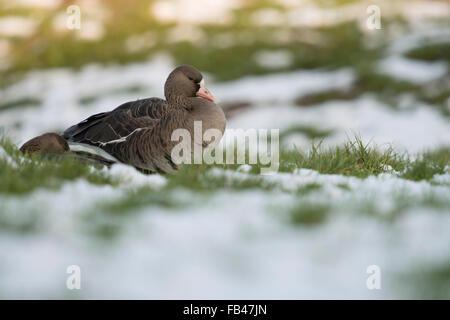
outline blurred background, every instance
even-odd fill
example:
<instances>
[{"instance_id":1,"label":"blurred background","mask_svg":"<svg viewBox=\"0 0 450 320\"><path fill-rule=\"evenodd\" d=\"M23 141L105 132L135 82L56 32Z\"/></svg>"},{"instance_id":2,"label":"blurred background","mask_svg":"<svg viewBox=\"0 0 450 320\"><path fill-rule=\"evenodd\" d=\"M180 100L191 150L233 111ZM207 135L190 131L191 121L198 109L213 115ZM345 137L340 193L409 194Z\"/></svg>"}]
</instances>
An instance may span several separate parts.
<instances>
[{"instance_id":1,"label":"blurred background","mask_svg":"<svg viewBox=\"0 0 450 320\"><path fill-rule=\"evenodd\" d=\"M448 1L263 0L173 1L101 1L20 0L0 2L0 95L1 125L20 142L47 130L61 130L93 113L112 109L123 102L139 98L163 95L162 87L167 75L175 65L192 64L206 74L208 84L226 112L230 127L251 128L280 128L285 146L305 146L316 137L334 144L342 142L352 130L381 144L390 143L413 152L449 143L448 117L450 113L448 60L450 56L449 39L450 10ZM369 9L370 4L379 8L381 29L373 29L374 12Z\"/></svg>"},{"instance_id":2,"label":"blurred background","mask_svg":"<svg viewBox=\"0 0 450 320\"><path fill-rule=\"evenodd\" d=\"M127 101L154 96L162 97L164 80L176 65L191 64L205 75L207 85L226 114L229 128L279 128L283 148L309 148L311 142L322 140L324 146L340 145L356 134L382 148L390 146L413 157L421 151L448 150L450 143L450 2L442 0L191 0L79 0L0 0L0 128L18 145L35 136L48 131L59 132L95 113L110 110ZM373 207L401 189L411 198L393 199L405 209L410 201L434 190L447 199L430 209L412 208L414 214L404 216L404 221L387 225L385 218L374 221L347 215L318 229L291 229L270 220L288 200L285 194L266 194L259 190L243 193L191 194L183 189L174 191L170 202L164 195L140 208L142 215L130 215L119 240L106 237L99 243L91 239L92 227L113 218L93 212L134 210L129 202L138 201L136 194L124 205L98 209L98 203L125 194L122 190L75 182L56 191L36 191L25 198L2 194L0 229L0 297L128 298L334 298L449 297L448 230L448 177L444 182L433 190L427 182L380 184L382 178L361 183L355 180L332 180L342 189L323 188L313 200L335 199L326 205L347 213L362 210L351 206L361 193L370 194ZM390 282L384 291L369 291L365 286L366 266L375 263L390 265ZM72 292L65 289L65 265L80 264L88 280L84 291ZM33 232L15 233L19 213L37 214L32 218ZM393 211L388 200L378 212ZM140 185L144 178L133 175L133 183ZM164 177L154 176L151 183L157 185ZM378 8L381 20L379 29L376 22ZM194 198L195 205L184 207Z\"/></svg>"}]
</instances>

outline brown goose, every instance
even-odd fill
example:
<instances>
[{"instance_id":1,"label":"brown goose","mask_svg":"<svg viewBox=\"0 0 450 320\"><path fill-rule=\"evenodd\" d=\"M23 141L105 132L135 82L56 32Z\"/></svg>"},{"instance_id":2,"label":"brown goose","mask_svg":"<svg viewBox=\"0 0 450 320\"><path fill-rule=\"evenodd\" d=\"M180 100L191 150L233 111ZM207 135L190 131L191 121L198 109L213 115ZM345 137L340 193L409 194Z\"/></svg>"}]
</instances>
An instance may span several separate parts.
<instances>
[{"instance_id":1,"label":"brown goose","mask_svg":"<svg viewBox=\"0 0 450 320\"><path fill-rule=\"evenodd\" d=\"M155 98L143 99L122 104L114 110L93 115L85 120L65 130L62 136L69 143L71 150L81 145L89 152L95 149L101 153L93 152L109 161L117 161L134 166L139 169L152 172L169 172L177 168L171 157L171 150L179 141L170 141L173 130L181 128L188 129L193 139L194 121L202 121L203 132L208 129L217 129L223 134L226 123L225 116L221 108L214 103L214 98L205 86L203 76L195 67L184 65L174 69L167 78L164 89L166 100ZM203 148L208 144L203 143Z\"/></svg>"},{"instance_id":2,"label":"brown goose","mask_svg":"<svg viewBox=\"0 0 450 320\"><path fill-rule=\"evenodd\" d=\"M53 153L57 154L62 153L69 151L69 146L67 142L64 138L59 135L55 133L45 133L26 142L20 149L21 152L30 154L38 152L45 153Z\"/></svg>"}]
</instances>

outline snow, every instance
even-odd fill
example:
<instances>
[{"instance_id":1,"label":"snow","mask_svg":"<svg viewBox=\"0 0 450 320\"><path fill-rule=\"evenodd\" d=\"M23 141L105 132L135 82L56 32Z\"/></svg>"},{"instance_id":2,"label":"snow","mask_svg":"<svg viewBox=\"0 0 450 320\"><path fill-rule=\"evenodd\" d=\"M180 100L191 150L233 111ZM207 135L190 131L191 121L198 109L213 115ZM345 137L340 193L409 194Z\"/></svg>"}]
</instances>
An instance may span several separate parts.
<instances>
[{"instance_id":1,"label":"snow","mask_svg":"<svg viewBox=\"0 0 450 320\"><path fill-rule=\"evenodd\" d=\"M167 179L163 176L156 174L147 175L143 174L138 171L133 167L127 165L121 164L114 164L111 169L104 169L110 174L114 177L120 178L121 182L134 187L139 187L148 186L154 188L158 188L162 187L167 183Z\"/></svg>"},{"instance_id":2,"label":"snow","mask_svg":"<svg viewBox=\"0 0 450 320\"><path fill-rule=\"evenodd\" d=\"M425 45L431 45L448 43L450 38L450 29L447 27L437 28L434 26L424 24L411 29L409 33L396 36L391 39L391 43L388 49L389 55L378 63L378 71L400 80L417 84L425 84L431 81L436 80L446 75L448 71L448 64L444 61L424 62L424 61L409 59L404 56L407 52Z\"/></svg>"},{"instance_id":3,"label":"snow","mask_svg":"<svg viewBox=\"0 0 450 320\"><path fill-rule=\"evenodd\" d=\"M10 2L7 6L8 7L28 7L39 8L52 9L57 7L61 4L61 0L15 0L14 2Z\"/></svg>"},{"instance_id":4,"label":"snow","mask_svg":"<svg viewBox=\"0 0 450 320\"><path fill-rule=\"evenodd\" d=\"M180 42L185 41L189 41L197 44L198 45L202 44L202 42L206 37L204 31L199 27L187 24L180 24L170 29L169 33L167 34L166 41L170 43Z\"/></svg>"},{"instance_id":5,"label":"snow","mask_svg":"<svg viewBox=\"0 0 450 320\"><path fill-rule=\"evenodd\" d=\"M290 51L284 50L278 50L272 51L264 50L256 53L255 58L256 62L262 67L271 69L284 68L289 67L292 63L294 57Z\"/></svg>"},{"instance_id":6,"label":"snow","mask_svg":"<svg viewBox=\"0 0 450 320\"><path fill-rule=\"evenodd\" d=\"M327 8L321 7L313 1L304 1L300 7L298 1L280 0L279 2L288 8L288 13L285 21L292 26L300 26L313 27L320 26L335 25L349 21L359 21L362 31L370 31L366 26L366 21L370 15L366 13L366 9L371 5L377 5L380 9L382 21L387 18L400 16L410 23L419 23L425 19L434 18L447 18L450 13L450 4L443 2L433 2L420 0L416 1L408 1L407 5L399 1L382 0L372 1L359 1L336 7Z\"/></svg>"},{"instance_id":7,"label":"snow","mask_svg":"<svg viewBox=\"0 0 450 320\"><path fill-rule=\"evenodd\" d=\"M217 0L213 2L206 0L197 0L195 5L192 5L192 2L188 0L176 0L172 1L158 1L152 4L149 12L156 17L159 21L166 22L177 22L193 24L225 24L231 22L231 10L240 7L240 2L235 0Z\"/></svg>"},{"instance_id":8,"label":"snow","mask_svg":"<svg viewBox=\"0 0 450 320\"><path fill-rule=\"evenodd\" d=\"M298 202L298 196L279 192L269 193L259 191L223 192L207 196L188 193L191 205L184 206L182 212L171 214L175 210L152 206L144 207L120 222L123 235L113 241L98 240L98 245L93 246L79 233L83 228L83 213L100 203L118 198L119 189L108 186L96 186L80 181L66 185L59 191L37 190L19 202L12 198L2 199L9 217L19 217L18 212L28 212L39 203L45 214L40 217L45 228L31 236L1 233L0 247L2 295L11 298L60 297L106 298L245 299L345 298L409 298L417 294L397 276L408 277L412 265L424 269L439 266L449 258L447 247L450 237L448 226L450 217L435 209L411 208L402 213L392 225L366 215L363 206L355 205L366 195L371 194L382 212L391 210L397 192L419 200L430 192L448 201L449 186L435 187L426 182L405 181L390 175L365 179L319 174L313 171L303 169L291 175L280 174L263 178L275 180L287 188L313 182L323 184L324 188L312 194L303 201L322 202L336 208L328 221L316 227L297 226L287 223L285 215L280 209ZM367 265L379 265L383 273L382 290L368 290L365 285ZM81 267L81 291L76 292L65 289L66 267L74 264ZM345 191L335 186L340 183L347 183L351 191ZM243 173L221 171L226 175L247 175ZM117 166L121 171L126 166Z\"/></svg>"},{"instance_id":9,"label":"snow","mask_svg":"<svg viewBox=\"0 0 450 320\"><path fill-rule=\"evenodd\" d=\"M284 14L278 10L274 9L261 9L252 14L251 19L251 20L254 25L263 26L278 26L282 25L286 22L286 18L285 14Z\"/></svg>"},{"instance_id":10,"label":"snow","mask_svg":"<svg viewBox=\"0 0 450 320\"><path fill-rule=\"evenodd\" d=\"M447 74L447 63L438 61L434 62L423 62L405 58L401 56L391 56L379 62L379 71L395 78L416 84L423 84L440 78Z\"/></svg>"},{"instance_id":11,"label":"snow","mask_svg":"<svg viewBox=\"0 0 450 320\"><path fill-rule=\"evenodd\" d=\"M354 79L354 73L349 69L341 69L335 71L307 70L303 70L291 72L277 73L264 76L249 76L230 82L211 86L212 91L222 100L231 101L248 101L260 103L265 102L278 102L290 101L303 95L325 91L332 89L346 89L351 85Z\"/></svg>"},{"instance_id":12,"label":"snow","mask_svg":"<svg viewBox=\"0 0 450 320\"><path fill-rule=\"evenodd\" d=\"M81 23L80 29L75 32L80 39L92 41L97 41L102 38L105 32L105 29L102 23L98 21L94 20L83 20Z\"/></svg>"},{"instance_id":13,"label":"snow","mask_svg":"<svg viewBox=\"0 0 450 320\"><path fill-rule=\"evenodd\" d=\"M436 26L432 24L423 24L419 27L413 28L408 34L401 33L393 38L388 49L390 54L403 54L409 51L414 49L419 48L425 44L430 45L446 43L450 42L450 29L446 27L436 28Z\"/></svg>"},{"instance_id":14,"label":"snow","mask_svg":"<svg viewBox=\"0 0 450 320\"><path fill-rule=\"evenodd\" d=\"M448 185L440 185L436 186L426 181L417 182L403 179L394 174L387 173L369 177L364 179L340 175L326 174L320 174L316 171L308 169L297 169L293 174L287 173L279 173L272 175L264 176L264 181L270 183L274 183L279 186L281 190L288 191L294 191L311 184L322 185L324 189L315 200L321 202L348 203L352 198L355 202L359 201L362 202L369 197L377 204L383 204L384 208L396 206L395 195L400 195L404 193L418 198L428 196L432 193L438 199L444 201L450 199L448 192L450 189ZM260 176L250 175L246 173L214 168L211 170L211 174L222 178L240 181L255 178L260 178ZM436 177L433 182L445 182L450 176L448 173ZM352 192L350 194L340 188L340 185L346 185ZM389 205L385 205L390 201L392 201Z\"/></svg>"},{"instance_id":15,"label":"snow","mask_svg":"<svg viewBox=\"0 0 450 320\"><path fill-rule=\"evenodd\" d=\"M88 117L93 114L110 110L127 101L152 96L163 96L163 85L168 74L173 68L171 61L168 57L162 55L145 63L131 64L124 67L120 66L112 66L104 68L98 65L88 65L79 72L74 72L67 69L59 69L44 71L31 71L24 80L0 91L3 101L7 102L29 97L37 98L42 100L42 105L34 108L14 109L3 112L0 121L0 126L10 129L11 135L22 143L31 137L47 131L64 129ZM133 94L114 94L114 92L124 87L124 84L131 86L140 86L146 90L140 97ZM79 99L88 96L95 96L104 91L106 97L100 100L89 108L80 105ZM14 129L14 123L19 120L24 126L20 130Z\"/></svg>"},{"instance_id":16,"label":"snow","mask_svg":"<svg viewBox=\"0 0 450 320\"><path fill-rule=\"evenodd\" d=\"M322 146L340 145L345 142L355 134L360 136L364 142L372 141L376 145L382 147L392 146L399 151L407 151L414 153L450 145L450 123L438 111L427 105L415 103L413 109L403 110L396 110L386 105L369 94L360 98L349 101L332 101L306 108L291 105L287 103L276 106L263 104L237 115L228 121L228 128L241 128L245 130L251 128L277 128L281 131L296 126L305 126L327 130L333 130L332 134L324 139ZM292 136L286 144L297 146L302 149L310 147L312 141L301 136Z\"/></svg>"},{"instance_id":17,"label":"snow","mask_svg":"<svg viewBox=\"0 0 450 320\"><path fill-rule=\"evenodd\" d=\"M4 16L0 18L0 36L9 37L27 37L34 33L37 24L35 20L29 18L25 18L20 16Z\"/></svg>"},{"instance_id":18,"label":"snow","mask_svg":"<svg viewBox=\"0 0 450 320\"><path fill-rule=\"evenodd\" d=\"M251 18L254 25L273 26L283 25L309 27L335 25L349 21L361 21L361 26L365 26L365 22L368 17L365 9L370 5L374 5L373 1L360 1L330 8L322 7L313 1L301 1L281 0L277 2L286 10L262 9L255 12ZM232 11L243 6L241 2L234 0L216 0L213 5L207 0L197 1L195 7L187 0L176 0L172 1L157 1L150 7L150 14L154 15L158 20L165 23L174 22L196 25L207 24L226 24L232 21ZM411 22L417 23L427 18L446 18L450 11L450 7L447 3L424 1L408 1L408 6L387 0L378 0L375 4L381 7L382 18L400 16Z\"/></svg>"},{"instance_id":19,"label":"snow","mask_svg":"<svg viewBox=\"0 0 450 320\"><path fill-rule=\"evenodd\" d=\"M440 184L450 185L450 175L448 174L435 174L433 177L432 182ZM448 167L447 170L448 171L449 171Z\"/></svg>"}]
</instances>

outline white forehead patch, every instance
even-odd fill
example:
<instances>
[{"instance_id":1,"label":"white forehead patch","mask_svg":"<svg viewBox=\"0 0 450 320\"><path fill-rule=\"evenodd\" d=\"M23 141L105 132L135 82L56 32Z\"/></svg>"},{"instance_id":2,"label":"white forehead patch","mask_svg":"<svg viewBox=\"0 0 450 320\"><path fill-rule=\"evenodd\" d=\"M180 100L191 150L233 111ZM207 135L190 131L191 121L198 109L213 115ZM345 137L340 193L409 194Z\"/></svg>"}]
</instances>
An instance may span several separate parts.
<instances>
[{"instance_id":1,"label":"white forehead patch","mask_svg":"<svg viewBox=\"0 0 450 320\"><path fill-rule=\"evenodd\" d=\"M199 84L201 88L202 87L205 87L205 84L204 79L202 79Z\"/></svg>"}]
</instances>

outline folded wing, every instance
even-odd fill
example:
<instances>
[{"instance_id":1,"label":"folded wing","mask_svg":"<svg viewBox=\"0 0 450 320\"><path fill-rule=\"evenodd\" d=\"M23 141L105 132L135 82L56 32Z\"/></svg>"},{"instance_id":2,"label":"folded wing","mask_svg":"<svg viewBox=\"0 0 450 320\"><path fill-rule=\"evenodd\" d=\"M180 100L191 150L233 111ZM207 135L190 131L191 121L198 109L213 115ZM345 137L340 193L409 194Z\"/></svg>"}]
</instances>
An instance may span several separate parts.
<instances>
[{"instance_id":1,"label":"folded wing","mask_svg":"<svg viewBox=\"0 0 450 320\"><path fill-rule=\"evenodd\" d=\"M72 142L88 144L100 147L105 144L112 141L122 139L128 136L138 129L152 128L168 110L168 105L164 100L156 98L149 98L125 103L113 110L113 111L96 114L73 126L64 131L63 136L68 142Z\"/></svg>"}]
</instances>

